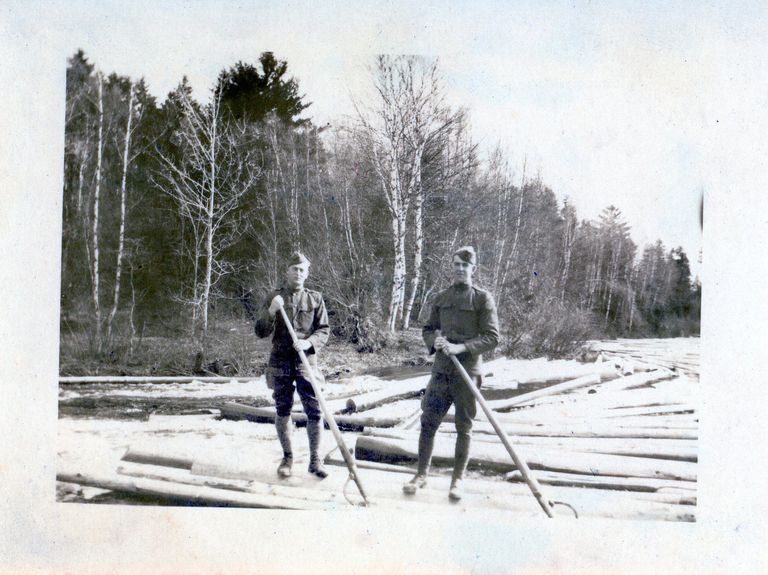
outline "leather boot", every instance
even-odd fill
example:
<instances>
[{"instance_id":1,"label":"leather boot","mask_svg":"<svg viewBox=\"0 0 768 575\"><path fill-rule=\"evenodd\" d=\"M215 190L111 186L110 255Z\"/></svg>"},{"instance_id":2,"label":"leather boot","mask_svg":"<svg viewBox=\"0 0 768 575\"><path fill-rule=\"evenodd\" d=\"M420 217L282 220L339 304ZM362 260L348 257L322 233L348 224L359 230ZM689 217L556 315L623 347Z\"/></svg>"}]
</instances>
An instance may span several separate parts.
<instances>
[{"instance_id":1,"label":"leather boot","mask_svg":"<svg viewBox=\"0 0 768 575\"><path fill-rule=\"evenodd\" d=\"M453 501L459 501L463 496L462 482L463 476L467 466L470 451L471 437L470 433L459 433L457 437L455 445L454 466L452 477L451 486L449 492L449 498Z\"/></svg>"},{"instance_id":2,"label":"leather boot","mask_svg":"<svg viewBox=\"0 0 768 575\"><path fill-rule=\"evenodd\" d=\"M285 478L291 476L291 470L293 458L292 459L291 437L290 439L292 422L290 415L288 416L277 416L275 422L277 433L283 452L283 457L277 471L278 475Z\"/></svg>"},{"instance_id":3,"label":"leather boot","mask_svg":"<svg viewBox=\"0 0 768 575\"><path fill-rule=\"evenodd\" d=\"M423 426L420 433L418 448L418 466L416 475L410 481L403 485L403 493L410 495L415 494L417 490L426 486L428 470L430 465L434 444L434 437L436 430L426 429Z\"/></svg>"},{"instance_id":4,"label":"leather boot","mask_svg":"<svg viewBox=\"0 0 768 575\"><path fill-rule=\"evenodd\" d=\"M327 477L328 474L321 461L318 454L320 445L321 436L322 422L318 420L308 420L307 425L307 432L309 445L310 457L308 471L321 479Z\"/></svg>"}]
</instances>

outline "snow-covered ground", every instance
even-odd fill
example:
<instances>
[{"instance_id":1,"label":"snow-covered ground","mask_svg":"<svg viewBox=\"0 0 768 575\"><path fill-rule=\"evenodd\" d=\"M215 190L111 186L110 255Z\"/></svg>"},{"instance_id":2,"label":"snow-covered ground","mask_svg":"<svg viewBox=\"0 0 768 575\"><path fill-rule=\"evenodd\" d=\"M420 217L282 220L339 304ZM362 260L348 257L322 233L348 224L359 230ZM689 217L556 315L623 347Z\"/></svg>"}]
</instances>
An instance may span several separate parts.
<instances>
[{"instance_id":1,"label":"snow-covered ground","mask_svg":"<svg viewBox=\"0 0 768 575\"><path fill-rule=\"evenodd\" d=\"M126 450L145 450L214 462L225 461L245 468L261 459L279 461L280 451L273 426L217 419L218 407L228 401L261 405L271 405L271 393L263 377L249 382L165 384L69 384L60 386L60 415L57 440L58 472L115 472ZM658 364L684 372L688 383L695 386L698 378L699 341L696 337L670 340L618 340L593 343L593 348L603 353L602 359L624 361L624 368L634 360L639 364ZM486 364L484 388L526 391L526 383L570 379L594 371L594 365L565 360L551 361L542 358L530 360L497 359ZM387 380L369 374L324 384L325 399L342 398L380 389L387 385ZM409 399L377 408L375 415L405 417L418 411L419 399ZM299 462L307 455L306 435L302 429L295 429L295 449ZM60 500L82 500L102 491L86 488L76 494L60 492ZM330 433L326 431L323 441L324 453L336 445ZM354 445L355 434L345 432L350 446Z\"/></svg>"}]
</instances>

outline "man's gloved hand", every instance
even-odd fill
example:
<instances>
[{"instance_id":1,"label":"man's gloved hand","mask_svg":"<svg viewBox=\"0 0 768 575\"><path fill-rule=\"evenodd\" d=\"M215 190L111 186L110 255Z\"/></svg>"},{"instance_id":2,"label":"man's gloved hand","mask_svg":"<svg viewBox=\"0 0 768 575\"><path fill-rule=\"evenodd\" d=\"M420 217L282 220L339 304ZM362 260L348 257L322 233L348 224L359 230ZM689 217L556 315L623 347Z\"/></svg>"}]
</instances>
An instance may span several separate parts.
<instances>
[{"instance_id":1,"label":"man's gloved hand","mask_svg":"<svg viewBox=\"0 0 768 575\"><path fill-rule=\"evenodd\" d=\"M279 308L284 306L284 298L280 295L276 295L272 300L268 309L269 315L273 316L276 314Z\"/></svg>"},{"instance_id":2,"label":"man's gloved hand","mask_svg":"<svg viewBox=\"0 0 768 575\"><path fill-rule=\"evenodd\" d=\"M304 339L298 339L294 345L294 348L298 351L305 351L309 350L312 346L312 345L311 341Z\"/></svg>"}]
</instances>

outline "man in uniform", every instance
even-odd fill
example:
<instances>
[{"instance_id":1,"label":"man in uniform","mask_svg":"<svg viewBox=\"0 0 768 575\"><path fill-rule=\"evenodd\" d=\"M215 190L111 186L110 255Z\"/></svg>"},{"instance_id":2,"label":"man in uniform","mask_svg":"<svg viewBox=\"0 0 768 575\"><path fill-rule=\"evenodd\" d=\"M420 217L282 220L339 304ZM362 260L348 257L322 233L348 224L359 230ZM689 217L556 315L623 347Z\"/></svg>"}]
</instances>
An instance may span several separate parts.
<instances>
[{"instance_id":1,"label":"man in uniform","mask_svg":"<svg viewBox=\"0 0 768 575\"><path fill-rule=\"evenodd\" d=\"M422 401L421 429L418 447L418 469L416 475L402 487L405 494L413 494L426 483L436 432L451 404L455 404L455 425L457 434L454 466L449 496L452 501L460 500L463 492L461 483L469 457L472 421L476 414L476 400L447 354L454 354L471 377L481 384L482 354L495 348L498 344L499 328L495 303L490 293L472 285L472 277L476 268L476 253L470 245L458 249L452 256L453 285L435 296L429 319L423 329L422 336L431 354L436 353L431 378Z\"/></svg>"},{"instance_id":2,"label":"man in uniform","mask_svg":"<svg viewBox=\"0 0 768 575\"><path fill-rule=\"evenodd\" d=\"M310 455L309 472L321 478L327 477L327 473L318 455L322 425L319 404L309 380L312 374L307 374L300 360L297 350L303 350L314 373L320 375L317 366L317 355L327 341L329 334L328 316L321 293L303 287L309 272L310 262L302 253L294 252L289 259L284 284L270 295L263 305L255 323L255 333L260 337L266 337L273 333L273 344L267 371L267 384L272 389L276 407L276 430L283 452L283 457L277 471L280 477L290 477L293 460L291 441L291 415L294 399L294 390L298 391L307 419L307 431ZM276 317L280 306L284 306L296 333L298 341L295 347L282 317Z\"/></svg>"}]
</instances>

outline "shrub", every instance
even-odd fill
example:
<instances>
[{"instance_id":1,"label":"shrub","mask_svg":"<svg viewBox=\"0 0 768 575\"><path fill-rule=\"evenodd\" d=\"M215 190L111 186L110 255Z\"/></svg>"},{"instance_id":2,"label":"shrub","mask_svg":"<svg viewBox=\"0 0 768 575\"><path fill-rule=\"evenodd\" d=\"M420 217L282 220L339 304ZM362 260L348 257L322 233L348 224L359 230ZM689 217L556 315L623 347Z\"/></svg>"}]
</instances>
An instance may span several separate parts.
<instances>
[{"instance_id":1,"label":"shrub","mask_svg":"<svg viewBox=\"0 0 768 575\"><path fill-rule=\"evenodd\" d=\"M508 357L526 358L535 357L561 358L570 357L579 352L585 342L596 334L595 322L591 313L580 309L575 306L562 303L558 300L548 300L532 307L523 317L519 317L504 335L500 346L503 353Z\"/></svg>"}]
</instances>

